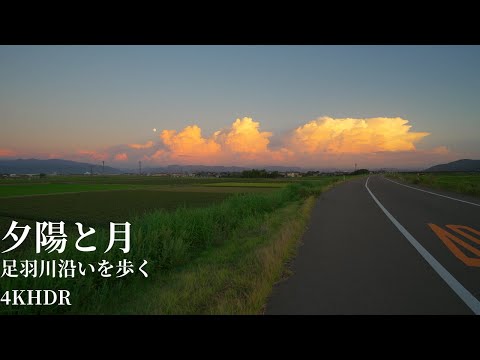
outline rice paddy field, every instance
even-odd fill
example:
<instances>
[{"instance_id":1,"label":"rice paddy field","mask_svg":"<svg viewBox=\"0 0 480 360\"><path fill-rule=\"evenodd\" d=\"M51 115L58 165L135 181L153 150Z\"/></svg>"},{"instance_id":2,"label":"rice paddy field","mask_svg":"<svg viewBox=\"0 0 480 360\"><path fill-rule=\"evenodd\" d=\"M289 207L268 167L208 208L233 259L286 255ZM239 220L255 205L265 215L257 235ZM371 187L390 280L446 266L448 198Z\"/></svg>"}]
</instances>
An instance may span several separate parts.
<instances>
[{"instance_id":1,"label":"rice paddy field","mask_svg":"<svg viewBox=\"0 0 480 360\"><path fill-rule=\"evenodd\" d=\"M201 207L221 202L233 194L272 191L275 187L287 185L282 182L271 186L261 180L257 182L224 182L216 178L202 179L136 176L57 176L41 179L0 179L0 236L4 237L13 219L23 226L28 225L34 229L35 221L64 221L67 226L74 226L75 222L80 222L87 226L108 228L110 222L124 222L146 213L157 210L165 210L170 211L180 207L190 208ZM33 241L30 235L29 242Z\"/></svg>"},{"instance_id":2,"label":"rice paddy field","mask_svg":"<svg viewBox=\"0 0 480 360\"><path fill-rule=\"evenodd\" d=\"M80 192L103 191L134 189L136 185L118 184L87 184L53 183L46 183L42 184L35 183L31 184L0 184L0 198L25 196L53 194L74 193Z\"/></svg>"},{"instance_id":3,"label":"rice paddy field","mask_svg":"<svg viewBox=\"0 0 480 360\"><path fill-rule=\"evenodd\" d=\"M281 276L284 262L291 256L307 221L314 197L341 179L334 177L324 177L304 179L277 179L181 178L137 176L57 176L38 179L0 179L0 238L4 237L13 221L17 221L19 226L29 225L32 230L22 245L11 252L2 254L2 259L72 259L86 262L106 260L116 263L126 257L138 262L148 259L150 278L136 275L129 279L103 279L98 274L72 279L16 277L0 278L0 285L5 289L69 289L74 303L71 307L34 307L3 306L2 314L112 313L198 314L203 313L259 313L273 284ZM131 252L125 255L120 251L112 252L79 253L74 246L78 234L75 222L83 223L85 230L92 226L97 232L88 240L93 244L108 244L109 222L132 223ZM65 222L65 234L72 234L64 253L35 254L35 223L44 221ZM13 239L0 240L0 252L12 246ZM201 283L203 288L193 291Z\"/></svg>"},{"instance_id":4,"label":"rice paddy field","mask_svg":"<svg viewBox=\"0 0 480 360\"><path fill-rule=\"evenodd\" d=\"M93 225L108 226L109 221L127 221L135 217L154 210L173 210L179 207L201 207L220 202L233 194L259 192L271 192L299 180L293 179L251 179L183 178L144 176L57 176L29 179L0 179L0 235L5 232L13 219L19 222L52 221L64 221L68 224L73 224L78 221Z\"/></svg>"}]
</instances>

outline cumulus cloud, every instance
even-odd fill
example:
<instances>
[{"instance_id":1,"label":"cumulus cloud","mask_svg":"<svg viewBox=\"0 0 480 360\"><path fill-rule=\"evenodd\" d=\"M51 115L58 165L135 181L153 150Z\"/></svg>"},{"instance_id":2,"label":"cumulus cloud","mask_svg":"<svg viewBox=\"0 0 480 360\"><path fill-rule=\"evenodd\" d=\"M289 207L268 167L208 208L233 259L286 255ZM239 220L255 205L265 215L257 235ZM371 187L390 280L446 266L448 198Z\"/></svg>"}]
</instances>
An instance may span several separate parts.
<instances>
[{"instance_id":1,"label":"cumulus cloud","mask_svg":"<svg viewBox=\"0 0 480 360\"><path fill-rule=\"evenodd\" d=\"M141 160L152 165L187 164L257 166L276 165L290 165L321 168L330 167L342 168L351 167L358 162L359 166L392 167L400 165L410 165L415 166L458 156L444 146L428 149L417 149L417 144L430 133L413 131L408 120L398 117L352 118L336 118L324 116L308 122L290 131L287 136L275 136L272 132L263 130L260 123L249 117L238 118L229 125L210 134L204 134L198 125L192 124L180 129L159 129L155 138L144 143L132 143L114 146L100 151L84 150L75 153L75 158L87 161L112 160L127 163Z\"/></svg>"},{"instance_id":2,"label":"cumulus cloud","mask_svg":"<svg viewBox=\"0 0 480 360\"><path fill-rule=\"evenodd\" d=\"M390 118L384 117L359 119L353 118L341 118L321 117L295 129L290 139L290 148L296 152L305 153L366 153L386 151L410 151L415 150L415 144L430 133L425 132L410 132L411 126L408 125L409 121L401 118Z\"/></svg>"},{"instance_id":3,"label":"cumulus cloud","mask_svg":"<svg viewBox=\"0 0 480 360\"><path fill-rule=\"evenodd\" d=\"M217 155L221 149L219 144L212 139L203 138L200 127L195 125L185 127L182 131L178 132L175 130L163 130L159 136L168 150L172 159L180 159L185 158L194 160L197 159L203 159L208 160L208 157Z\"/></svg>"},{"instance_id":4,"label":"cumulus cloud","mask_svg":"<svg viewBox=\"0 0 480 360\"><path fill-rule=\"evenodd\" d=\"M241 119L236 119L236 121L232 123L231 127L226 130L214 132L214 140L222 144L224 149L236 153L263 153L268 151L269 138L272 136L272 132L263 132L259 130L260 124L259 122L255 122L252 118L245 117Z\"/></svg>"},{"instance_id":5,"label":"cumulus cloud","mask_svg":"<svg viewBox=\"0 0 480 360\"><path fill-rule=\"evenodd\" d=\"M115 161L128 161L128 155L125 153L119 153L115 155L114 158Z\"/></svg>"},{"instance_id":6,"label":"cumulus cloud","mask_svg":"<svg viewBox=\"0 0 480 360\"><path fill-rule=\"evenodd\" d=\"M152 141L148 141L144 144L138 144L132 143L134 144L128 144L128 147L134 149L146 149L150 148L154 146L154 142Z\"/></svg>"},{"instance_id":7,"label":"cumulus cloud","mask_svg":"<svg viewBox=\"0 0 480 360\"><path fill-rule=\"evenodd\" d=\"M235 120L230 127L215 132L209 137L203 137L200 127L193 125L188 126L179 132L175 130L164 130L159 134L165 149L157 150L149 159L155 159L179 161L191 163L195 161L203 162L208 164L217 163L235 164L237 165L249 163L253 164L261 162L265 163L279 162L291 156L292 152L284 148L274 151L269 149L269 144L272 133L260 130L260 123L248 117L244 117Z\"/></svg>"}]
</instances>

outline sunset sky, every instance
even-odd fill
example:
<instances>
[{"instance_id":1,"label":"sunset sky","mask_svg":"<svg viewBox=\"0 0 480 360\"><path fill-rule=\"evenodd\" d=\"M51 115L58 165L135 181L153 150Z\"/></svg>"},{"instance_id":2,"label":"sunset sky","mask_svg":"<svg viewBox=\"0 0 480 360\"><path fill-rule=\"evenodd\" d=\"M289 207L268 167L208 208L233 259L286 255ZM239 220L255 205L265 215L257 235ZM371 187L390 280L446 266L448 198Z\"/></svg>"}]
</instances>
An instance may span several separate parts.
<instances>
[{"instance_id":1,"label":"sunset sky","mask_svg":"<svg viewBox=\"0 0 480 360\"><path fill-rule=\"evenodd\" d=\"M98 163L105 160L108 165L121 168L133 167L140 159L147 166L175 164L236 165L244 166L289 165L319 168L333 167L349 169L357 162L360 167L373 168L390 167L421 168L462 158L480 159L480 46L0 46L0 158L59 158Z\"/></svg>"}]
</instances>

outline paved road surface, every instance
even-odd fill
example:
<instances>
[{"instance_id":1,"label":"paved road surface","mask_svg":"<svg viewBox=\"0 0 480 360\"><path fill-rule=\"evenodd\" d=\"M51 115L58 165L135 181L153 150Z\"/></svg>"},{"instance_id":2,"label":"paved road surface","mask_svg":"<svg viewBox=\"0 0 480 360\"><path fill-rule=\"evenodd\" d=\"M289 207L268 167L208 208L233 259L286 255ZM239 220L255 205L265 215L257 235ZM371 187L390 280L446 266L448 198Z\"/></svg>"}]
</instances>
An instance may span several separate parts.
<instances>
[{"instance_id":1,"label":"paved road surface","mask_svg":"<svg viewBox=\"0 0 480 360\"><path fill-rule=\"evenodd\" d=\"M370 176L366 187L366 178L344 183L323 194L314 207L310 223L292 267L294 275L276 285L266 309L266 314L480 314L480 250L480 199L434 190L430 191L454 198L443 197L393 182L381 176ZM459 225L467 227L450 228L446 225Z\"/></svg>"}]
</instances>

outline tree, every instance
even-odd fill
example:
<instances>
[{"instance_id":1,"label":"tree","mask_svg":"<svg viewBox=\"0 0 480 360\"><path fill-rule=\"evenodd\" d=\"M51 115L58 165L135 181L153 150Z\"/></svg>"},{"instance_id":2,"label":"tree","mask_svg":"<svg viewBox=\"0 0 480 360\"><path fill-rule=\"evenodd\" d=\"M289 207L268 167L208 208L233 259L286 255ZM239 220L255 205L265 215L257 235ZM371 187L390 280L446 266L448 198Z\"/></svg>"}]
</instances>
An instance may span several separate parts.
<instances>
[{"instance_id":1,"label":"tree","mask_svg":"<svg viewBox=\"0 0 480 360\"><path fill-rule=\"evenodd\" d=\"M268 172L264 169L259 170L257 169L253 169L249 170L245 170L241 172L241 177L248 178L271 178L278 177L279 175L278 171Z\"/></svg>"},{"instance_id":2,"label":"tree","mask_svg":"<svg viewBox=\"0 0 480 360\"><path fill-rule=\"evenodd\" d=\"M359 169L351 173L349 174L351 175L360 175L369 174L370 172L369 170L365 169Z\"/></svg>"}]
</instances>

